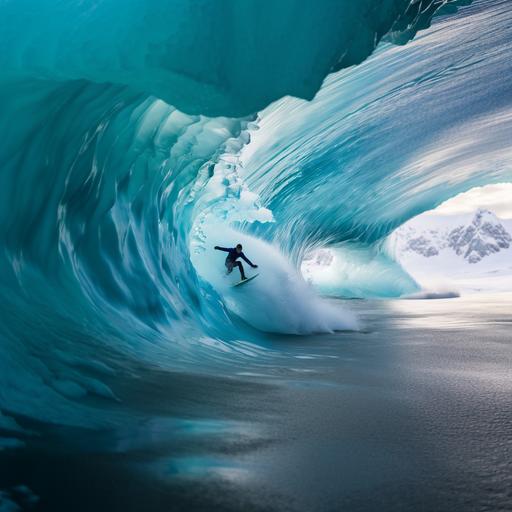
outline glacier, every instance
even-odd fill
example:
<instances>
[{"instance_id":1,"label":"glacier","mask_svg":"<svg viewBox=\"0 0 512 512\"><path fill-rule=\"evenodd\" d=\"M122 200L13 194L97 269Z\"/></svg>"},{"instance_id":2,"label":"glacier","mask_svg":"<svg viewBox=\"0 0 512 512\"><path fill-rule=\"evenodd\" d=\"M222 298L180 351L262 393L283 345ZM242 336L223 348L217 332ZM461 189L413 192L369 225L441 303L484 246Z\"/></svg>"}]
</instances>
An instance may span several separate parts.
<instances>
[{"instance_id":1,"label":"glacier","mask_svg":"<svg viewBox=\"0 0 512 512\"><path fill-rule=\"evenodd\" d=\"M512 82L512 10L508 1L410 0L314 2L202 2L197 10L185 1L132 0L122 4L113 0L58 1L6 0L0 3L0 173L1 312L0 325L0 428L11 436L33 435L14 419L20 417L51 424L93 428L115 428L137 413L120 408L114 380L131 361L181 372L228 373L248 358L266 357L261 331L297 334L359 328L353 313L331 309L304 283L298 268L310 252L328 247L340 254L341 296L398 296L418 292L421 286L386 252L385 238L407 220L476 185L512 181ZM211 247L228 233L254 248L262 267L272 268L271 286L260 279L257 297L243 305L216 275Z\"/></svg>"}]
</instances>

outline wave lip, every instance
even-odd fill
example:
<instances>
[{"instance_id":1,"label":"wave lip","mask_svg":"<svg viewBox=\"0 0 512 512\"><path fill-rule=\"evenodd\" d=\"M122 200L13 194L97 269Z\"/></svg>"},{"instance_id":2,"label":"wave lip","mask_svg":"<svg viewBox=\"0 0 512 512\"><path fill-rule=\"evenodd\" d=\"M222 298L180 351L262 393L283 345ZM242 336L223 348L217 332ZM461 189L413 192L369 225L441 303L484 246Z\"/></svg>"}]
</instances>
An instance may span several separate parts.
<instances>
[{"instance_id":1,"label":"wave lip","mask_svg":"<svg viewBox=\"0 0 512 512\"><path fill-rule=\"evenodd\" d=\"M195 4L180 0L131 0L120 9L117 1L59 1L7 0L0 3L0 69L8 80L40 79L55 82L77 80L121 85L159 98L187 113L208 115L241 116L255 112L287 94L311 100L327 74L361 62L372 53L381 39L390 31L394 40L402 42L411 39L418 29L426 27L435 13L446 4L454 5L464 2L451 0L414 0L395 2L378 2L371 0L305 3L296 0L227 2L208 0Z\"/></svg>"}]
</instances>

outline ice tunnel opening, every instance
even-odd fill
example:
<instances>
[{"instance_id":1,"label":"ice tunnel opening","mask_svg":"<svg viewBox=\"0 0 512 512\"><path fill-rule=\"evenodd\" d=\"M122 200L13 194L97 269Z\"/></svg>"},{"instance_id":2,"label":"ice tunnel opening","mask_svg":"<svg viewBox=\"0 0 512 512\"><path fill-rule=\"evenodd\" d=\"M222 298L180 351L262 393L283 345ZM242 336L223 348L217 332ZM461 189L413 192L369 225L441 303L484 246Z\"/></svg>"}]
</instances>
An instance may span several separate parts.
<instances>
[{"instance_id":1,"label":"ice tunnel opening","mask_svg":"<svg viewBox=\"0 0 512 512\"><path fill-rule=\"evenodd\" d=\"M317 248L306 253L300 265L302 275L320 294L331 296L371 298L454 298L463 293L509 291L512 286L512 183L505 182L475 187L454 196L432 209L413 217L397 228L383 240L372 246L350 242L338 246Z\"/></svg>"},{"instance_id":2,"label":"ice tunnel opening","mask_svg":"<svg viewBox=\"0 0 512 512\"><path fill-rule=\"evenodd\" d=\"M437 207L411 219L392 233L386 242L387 249L393 257L424 289L445 291L450 290L463 293L511 291L512 287L512 183L504 182L472 188L449 199Z\"/></svg>"}]
</instances>

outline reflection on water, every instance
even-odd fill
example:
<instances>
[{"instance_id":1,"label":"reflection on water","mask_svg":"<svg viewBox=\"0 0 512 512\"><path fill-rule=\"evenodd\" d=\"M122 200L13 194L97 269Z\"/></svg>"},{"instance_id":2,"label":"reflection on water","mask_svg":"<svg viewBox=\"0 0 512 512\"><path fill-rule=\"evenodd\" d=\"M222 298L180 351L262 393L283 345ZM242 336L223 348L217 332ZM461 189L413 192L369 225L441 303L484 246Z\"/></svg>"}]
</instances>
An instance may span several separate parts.
<instances>
[{"instance_id":1,"label":"reflection on water","mask_svg":"<svg viewBox=\"0 0 512 512\"><path fill-rule=\"evenodd\" d=\"M39 499L28 507L35 510L126 510L130 511L207 510L247 511L418 510L435 511L510 510L512 501L512 371L512 294L441 300L351 301L349 306L357 311L365 329L322 336L267 336L259 355L248 359L243 366L219 376L173 374L150 368L113 377L108 383L120 400L116 414L131 411L124 426L101 431L52 427L17 418L19 424L38 436L18 435L27 448L0 452L0 486L16 502L15 486L26 485Z\"/></svg>"}]
</instances>

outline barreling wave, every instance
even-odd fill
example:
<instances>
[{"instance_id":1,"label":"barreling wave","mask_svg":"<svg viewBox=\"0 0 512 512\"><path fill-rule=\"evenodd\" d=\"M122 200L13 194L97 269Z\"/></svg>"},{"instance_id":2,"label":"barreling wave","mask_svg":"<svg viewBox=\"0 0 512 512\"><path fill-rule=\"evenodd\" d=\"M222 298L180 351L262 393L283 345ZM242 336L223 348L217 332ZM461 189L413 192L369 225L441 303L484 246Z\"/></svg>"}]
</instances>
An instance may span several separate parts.
<instances>
[{"instance_id":1,"label":"barreling wave","mask_svg":"<svg viewBox=\"0 0 512 512\"><path fill-rule=\"evenodd\" d=\"M385 237L407 220L440 204L458 193L483 184L512 180L512 151L509 140L512 129L512 88L510 84L512 41L510 26L512 10L507 2L480 1L462 10L458 16L441 18L430 30L420 34L404 48L383 43L374 54L359 66L329 76L313 102L287 98L276 102L262 112L259 131L242 153L248 185L274 213L276 223L248 228L259 236L274 239L298 263L309 252L329 245L338 255L337 272L331 275L331 285L319 287L329 293L357 296L393 296L418 292L418 285L395 264L386 252Z\"/></svg>"},{"instance_id":2,"label":"barreling wave","mask_svg":"<svg viewBox=\"0 0 512 512\"><path fill-rule=\"evenodd\" d=\"M218 371L233 358L259 354L258 339L258 331L305 333L357 327L354 317L321 304L299 275L299 264L306 251L329 245L358 244L368 255L399 223L471 186L510 178L510 73L510 9L505 2L481 2L443 19L412 44L396 48L429 25L433 15L469 2L436 0L402 1L322 2L305 6L303 2L202 2L199 9L188 2L132 1L120 5L118 1L37 2L33 0L10 0L0 3L0 35L2 42L0 96L1 171L0 206L1 277L0 410L48 421L73 424L102 424L120 420L83 401L91 395L116 401L116 394L101 378L115 373L122 357L183 370ZM229 234L256 248L255 258L270 275L266 285L262 278L249 299L233 295L211 269L222 265L209 250ZM358 257L350 264L368 291L374 286ZM286 97L264 110L270 102L289 95L312 100L327 74L363 62L329 77L314 102ZM388 41L365 63L383 37ZM414 283L405 285L400 293L414 293Z\"/></svg>"}]
</instances>

